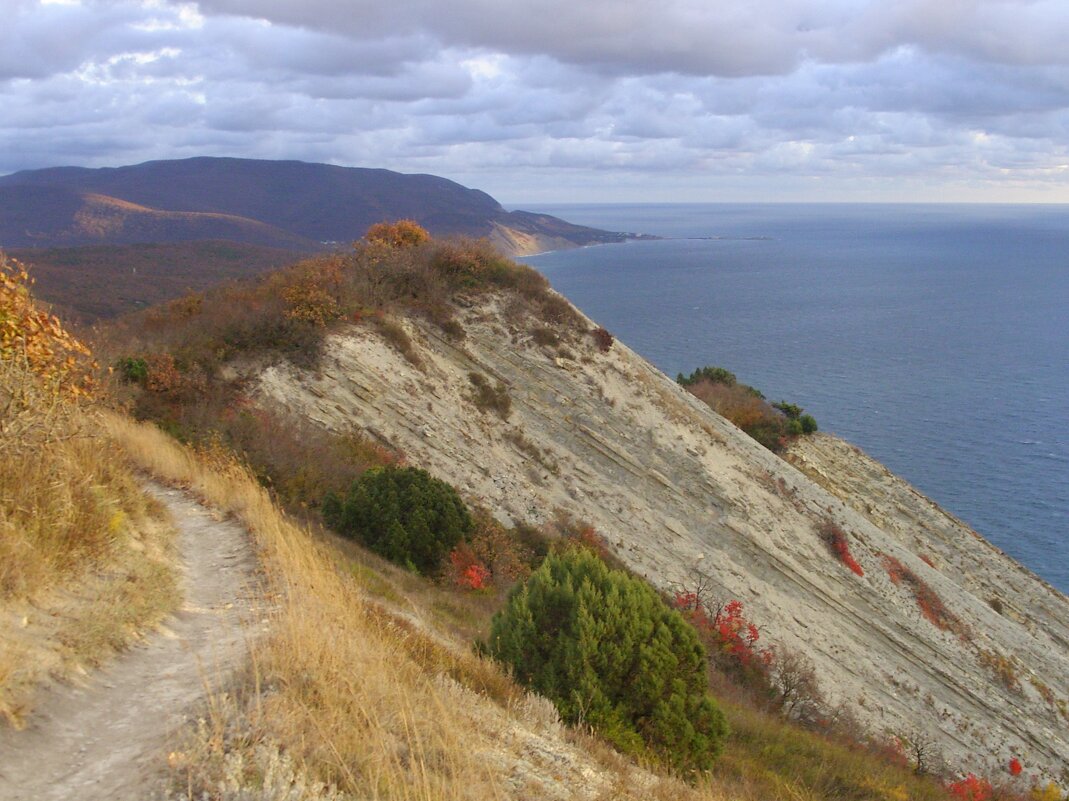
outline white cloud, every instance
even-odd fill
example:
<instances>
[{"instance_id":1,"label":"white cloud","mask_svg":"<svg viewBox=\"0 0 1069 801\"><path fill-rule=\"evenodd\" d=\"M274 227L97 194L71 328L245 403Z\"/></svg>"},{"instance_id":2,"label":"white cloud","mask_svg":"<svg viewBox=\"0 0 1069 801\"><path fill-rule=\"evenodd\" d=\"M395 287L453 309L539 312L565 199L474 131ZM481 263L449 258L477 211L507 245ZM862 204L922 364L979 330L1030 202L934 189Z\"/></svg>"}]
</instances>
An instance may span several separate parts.
<instances>
[{"instance_id":1,"label":"white cloud","mask_svg":"<svg viewBox=\"0 0 1069 801\"><path fill-rule=\"evenodd\" d=\"M1061 0L765 0L589 0L512 0L506 10L488 0L399 0L391 4L326 0L92 0L58 3L6 0L7 23L0 32L0 171L67 163L99 165L202 154L297 158L446 174L506 195L550 191L617 198L623 186L635 200L663 190L716 199L722 186L805 191L817 179L822 193L898 184L930 193L933 179L956 185L1032 187L1046 198L1061 186L1069 158L1069 10Z\"/></svg>"}]
</instances>

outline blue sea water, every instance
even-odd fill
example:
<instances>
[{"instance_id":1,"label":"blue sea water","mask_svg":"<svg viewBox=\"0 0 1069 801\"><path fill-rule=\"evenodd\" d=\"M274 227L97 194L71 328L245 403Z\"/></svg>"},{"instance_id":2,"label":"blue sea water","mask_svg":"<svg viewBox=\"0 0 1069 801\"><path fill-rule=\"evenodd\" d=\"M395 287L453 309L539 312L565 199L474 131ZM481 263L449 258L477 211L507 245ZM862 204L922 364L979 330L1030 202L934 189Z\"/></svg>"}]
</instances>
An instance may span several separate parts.
<instances>
[{"instance_id":1,"label":"blue sea water","mask_svg":"<svg viewBox=\"0 0 1069 801\"><path fill-rule=\"evenodd\" d=\"M858 445L1063 592L1069 592L1069 206L757 204L553 205L536 208L577 223L664 236L663 241L643 241L542 254L526 260L592 317L671 376L708 364L726 367L773 399L800 403L826 429Z\"/></svg>"}]
</instances>

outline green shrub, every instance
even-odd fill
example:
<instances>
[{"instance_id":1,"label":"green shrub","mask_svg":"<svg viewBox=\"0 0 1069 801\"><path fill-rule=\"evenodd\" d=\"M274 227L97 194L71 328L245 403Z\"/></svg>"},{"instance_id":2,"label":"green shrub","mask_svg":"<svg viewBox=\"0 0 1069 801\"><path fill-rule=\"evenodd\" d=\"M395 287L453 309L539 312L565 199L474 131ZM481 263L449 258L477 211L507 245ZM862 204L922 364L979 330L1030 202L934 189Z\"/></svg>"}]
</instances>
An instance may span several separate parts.
<instances>
[{"instance_id":1,"label":"green shrub","mask_svg":"<svg viewBox=\"0 0 1069 801\"><path fill-rule=\"evenodd\" d=\"M780 401L771 405L792 420L798 420L803 413L803 409L797 405L786 401Z\"/></svg>"},{"instance_id":2,"label":"green shrub","mask_svg":"<svg viewBox=\"0 0 1069 801\"><path fill-rule=\"evenodd\" d=\"M453 487L420 469L388 467L368 470L352 485L343 499L329 493L323 503L323 516L328 525L343 535L357 539L370 549L390 560L422 573L433 573L439 568L445 556L459 541L468 537L473 529L472 518L466 506Z\"/></svg>"},{"instance_id":3,"label":"green shrub","mask_svg":"<svg viewBox=\"0 0 1069 801\"><path fill-rule=\"evenodd\" d=\"M677 376L677 383L683 386L690 386L704 380L712 383L721 384L732 386L737 383L737 378L735 374L721 367L711 366L706 366L695 370L688 376L684 376L681 372Z\"/></svg>"},{"instance_id":4,"label":"green shrub","mask_svg":"<svg viewBox=\"0 0 1069 801\"><path fill-rule=\"evenodd\" d=\"M127 383L138 384L144 384L148 376L148 364L144 358L136 357L124 357L119 359L116 364L116 368L122 380Z\"/></svg>"},{"instance_id":5,"label":"green shrub","mask_svg":"<svg viewBox=\"0 0 1069 801\"><path fill-rule=\"evenodd\" d=\"M706 693L705 653L693 629L661 600L650 586L622 571L612 570L587 548L572 548L550 554L525 583L512 590L505 607L493 619L487 652L511 666L519 681L554 701L566 723L588 723L624 752L652 755L681 771L690 772L710 769L727 734L727 723L717 704Z\"/></svg>"},{"instance_id":6,"label":"green shrub","mask_svg":"<svg viewBox=\"0 0 1069 801\"><path fill-rule=\"evenodd\" d=\"M811 415L804 413L804 409L796 404L785 401L781 401L771 405L787 417L789 432L794 436L815 433L818 429L817 421Z\"/></svg>"}]
</instances>

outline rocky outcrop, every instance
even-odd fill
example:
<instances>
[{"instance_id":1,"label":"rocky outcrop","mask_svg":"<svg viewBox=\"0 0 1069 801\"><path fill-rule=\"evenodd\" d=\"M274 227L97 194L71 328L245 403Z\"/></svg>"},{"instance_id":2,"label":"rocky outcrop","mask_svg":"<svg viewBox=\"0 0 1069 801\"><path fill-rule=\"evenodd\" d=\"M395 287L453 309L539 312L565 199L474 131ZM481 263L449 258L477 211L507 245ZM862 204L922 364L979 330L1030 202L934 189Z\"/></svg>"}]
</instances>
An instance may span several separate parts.
<instances>
[{"instance_id":1,"label":"rocky outcrop","mask_svg":"<svg viewBox=\"0 0 1069 801\"><path fill-rule=\"evenodd\" d=\"M872 460L838 439L821 435L796 447L789 463L762 448L617 341L605 353L585 334L555 345L535 344L536 321L509 317L514 308L500 299L458 311L467 336L458 343L421 319L403 321L422 363L417 368L371 330L355 327L330 337L319 370L310 373L285 364L268 367L256 377L258 402L296 412L330 429L361 428L455 485L505 519L541 522L560 510L592 523L632 568L665 590L703 574L723 599L739 598L761 625L764 639L809 654L828 698L849 708L876 734L933 734L953 767L991 773L1015 755L1040 774L1055 778L1069 761L1069 609L1068 600ZM473 404L471 372L505 388L512 403L507 419ZM828 523L841 529L865 575L858 576L838 560L819 533ZM920 586L941 605L938 616L923 613Z\"/></svg>"}]
</instances>

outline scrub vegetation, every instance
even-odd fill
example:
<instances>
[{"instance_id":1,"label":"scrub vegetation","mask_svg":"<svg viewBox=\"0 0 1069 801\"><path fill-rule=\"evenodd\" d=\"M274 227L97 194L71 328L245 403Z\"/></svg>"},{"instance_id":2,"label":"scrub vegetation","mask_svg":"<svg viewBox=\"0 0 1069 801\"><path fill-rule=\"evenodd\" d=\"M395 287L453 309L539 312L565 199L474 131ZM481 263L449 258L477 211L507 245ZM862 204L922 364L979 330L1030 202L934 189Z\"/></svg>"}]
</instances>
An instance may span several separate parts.
<instances>
[{"instance_id":1,"label":"scrub vegetation","mask_svg":"<svg viewBox=\"0 0 1069 801\"><path fill-rule=\"evenodd\" d=\"M814 433L819 429L816 420L797 405L783 401L771 404L760 391L749 385L739 382L733 373L721 367L706 366L695 370L689 376L677 375L677 382L719 414L726 418L755 440L774 452L781 453L794 438Z\"/></svg>"},{"instance_id":2,"label":"scrub vegetation","mask_svg":"<svg viewBox=\"0 0 1069 801\"><path fill-rule=\"evenodd\" d=\"M113 444L100 428L95 405L90 350L33 301L30 278L24 266L0 254L0 571L0 722L20 726L31 709L39 685L52 678L69 678L87 665L97 665L133 640L177 603L176 583L170 559L171 531L159 509L144 495L126 463L115 457Z\"/></svg>"},{"instance_id":3,"label":"scrub vegetation","mask_svg":"<svg viewBox=\"0 0 1069 801\"><path fill-rule=\"evenodd\" d=\"M934 801L957 797L956 776L921 775L900 738L869 739L852 721L849 706L829 708L804 657L764 648L759 625L738 600L712 598L702 577L670 598L622 567L599 531L558 514L545 526L503 525L470 499L364 434L320 430L258 409L229 367L236 361L283 359L314 366L327 333L335 327L422 314L459 342L452 310L487 293L506 294L527 309L539 341L558 340L593 353L613 348L533 271L502 258L480 241L437 242L406 225L385 226L349 253L314 259L254 282L181 299L121 322L106 339L111 411L91 410L81 372L31 384L47 401L26 402L65 413L110 447L96 448L95 484L70 506L93 511L95 531L73 563L47 568L54 584L73 581L86 564L105 564L132 521L148 514L126 464L189 490L248 527L259 548L270 607L268 635L255 645L251 663L175 742L170 760L175 798L452 799L559 797L706 800ZM693 391L726 386L733 397L762 399L712 367L680 381ZM985 781L1003 799L1027 797L1009 779ZM81 441L49 421L42 444ZM5 350L4 368L17 378L34 372ZM29 396L19 389L7 401L12 426ZM788 433L804 414L770 407ZM6 578L9 598L24 597L26 583ZM79 387L70 402L52 387Z\"/></svg>"}]
</instances>

